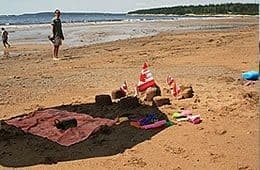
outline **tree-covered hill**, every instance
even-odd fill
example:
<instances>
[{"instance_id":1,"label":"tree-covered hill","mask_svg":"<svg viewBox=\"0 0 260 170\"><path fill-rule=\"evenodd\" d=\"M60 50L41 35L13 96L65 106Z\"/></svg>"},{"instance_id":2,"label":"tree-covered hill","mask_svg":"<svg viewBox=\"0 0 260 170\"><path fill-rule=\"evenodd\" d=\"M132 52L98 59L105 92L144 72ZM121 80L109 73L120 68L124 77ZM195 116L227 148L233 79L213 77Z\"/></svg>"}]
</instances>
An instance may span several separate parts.
<instances>
[{"instance_id":1,"label":"tree-covered hill","mask_svg":"<svg viewBox=\"0 0 260 170\"><path fill-rule=\"evenodd\" d=\"M212 5L214 4L204 5L200 5L196 6L192 5L188 6L183 6L167 7L161 8L145 9L134 11L128 12L128 14L161 14L170 15L168 14L179 15L191 14L202 15L211 15L222 14L243 15L259 15L259 4L249 3L244 4L240 3L228 3L224 4L220 4Z\"/></svg>"}]
</instances>

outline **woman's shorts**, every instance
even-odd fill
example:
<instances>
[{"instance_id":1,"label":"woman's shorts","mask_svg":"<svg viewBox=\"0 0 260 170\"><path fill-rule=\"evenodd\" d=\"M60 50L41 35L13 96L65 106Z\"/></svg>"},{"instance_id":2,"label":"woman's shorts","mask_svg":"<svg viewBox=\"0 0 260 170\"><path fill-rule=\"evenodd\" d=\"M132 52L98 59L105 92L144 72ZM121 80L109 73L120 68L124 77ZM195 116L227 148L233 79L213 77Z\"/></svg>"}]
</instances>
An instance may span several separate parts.
<instances>
[{"instance_id":1,"label":"woman's shorts","mask_svg":"<svg viewBox=\"0 0 260 170\"><path fill-rule=\"evenodd\" d=\"M56 36L54 40L54 46L58 46L62 45L62 41L61 37L57 36Z\"/></svg>"}]
</instances>

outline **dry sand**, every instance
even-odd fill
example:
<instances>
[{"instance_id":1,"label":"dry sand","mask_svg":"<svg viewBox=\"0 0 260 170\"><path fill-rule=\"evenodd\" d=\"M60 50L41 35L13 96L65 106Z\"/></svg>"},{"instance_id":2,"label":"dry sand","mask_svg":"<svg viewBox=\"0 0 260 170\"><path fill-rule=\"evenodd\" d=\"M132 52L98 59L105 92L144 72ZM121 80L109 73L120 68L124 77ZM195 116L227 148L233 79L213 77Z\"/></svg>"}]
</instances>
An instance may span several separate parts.
<instances>
[{"instance_id":1,"label":"dry sand","mask_svg":"<svg viewBox=\"0 0 260 170\"><path fill-rule=\"evenodd\" d=\"M200 114L203 120L202 124L196 125L185 123L154 131L142 131L132 128L126 123L101 134L94 135L90 140L73 146L69 148L64 148L41 138L28 135L16 130L13 135L0 139L0 168L15 167L21 167L33 169L240 169L259 169L259 115L257 111L257 104L259 100L257 92L258 82L251 86L243 86L240 79L242 72L250 70L258 70L258 59L259 51L257 31L258 27L258 20L254 20L253 26L235 29L212 31L200 31L176 34L172 32L162 33L154 36L124 40L75 48L62 49L62 61L52 61L50 45L21 45L8 49L10 54L21 53L18 57L5 57L0 59L0 119L6 119L22 113L27 113L41 107L53 107L67 104L69 108L80 111L84 111L84 104L93 102L96 94L110 94L111 90L120 86L125 79L132 88L137 83L141 67L144 61L148 61L155 79L162 89L166 88L165 79L168 74L172 75L179 84L191 84L195 92L195 96L191 99L179 100L171 98L172 105L145 109L154 109L168 116L180 108L190 109L195 113ZM85 106L85 111L91 111L90 106ZM169 96L164 89L163 96ZM143 110L133 110L138 113Z\"/></svg>"}]
</instances>

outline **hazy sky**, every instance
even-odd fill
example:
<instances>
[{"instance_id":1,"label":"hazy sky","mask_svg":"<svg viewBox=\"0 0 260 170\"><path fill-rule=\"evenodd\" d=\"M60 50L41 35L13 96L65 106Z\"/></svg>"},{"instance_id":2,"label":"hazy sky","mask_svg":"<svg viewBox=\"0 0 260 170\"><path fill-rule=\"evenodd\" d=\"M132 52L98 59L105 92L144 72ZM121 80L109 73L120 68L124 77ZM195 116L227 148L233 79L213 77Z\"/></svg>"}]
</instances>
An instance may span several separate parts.
<instances>
[{"instance_id":1,"label":"hazy sky","mask_svg":"<svg viewBox=\"0 0 260 170\"><path fill-rule=\"evenodd\" d=\"M196 4L222 3L229 2L240 2L244 3L248 2L252 2L254 3L259 1L253 0L0 0L0 14L14 14L31 13L49 11L54 11L54 9L58 8L64 11L77 12L75 11L94 12L125 12L138 9L145 8L155 7L168 6Z\"/></svg>"}]
</instances>

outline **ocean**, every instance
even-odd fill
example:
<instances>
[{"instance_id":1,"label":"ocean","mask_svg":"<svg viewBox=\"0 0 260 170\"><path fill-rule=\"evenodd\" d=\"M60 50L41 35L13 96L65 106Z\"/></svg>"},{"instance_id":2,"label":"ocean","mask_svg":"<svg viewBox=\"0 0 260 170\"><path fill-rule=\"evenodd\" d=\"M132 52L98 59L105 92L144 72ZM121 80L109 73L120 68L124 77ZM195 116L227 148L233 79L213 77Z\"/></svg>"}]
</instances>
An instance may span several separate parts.
<instances>
[{"instance_id":1,"label":"ocean","mask_svg":"<svg viewBox=\"0 0 260 170\"><path fill-rule=\"evenodd\" d=\"M62 13L62 22L65 23L78 23L99 22L103 22L124 21L136 21L167 20L185 19L192 18L202 18L199 16L152 16L146 15L148 16L134 15L121 14L101 13ZM46 24L51 22L51 20L54 16L54 14L50 12L45 12L43 13L30 14L14 15L0 15L0 24L1 26L8 25L19 25L38 24ZM202 17L205 18L205 16Z\"/></svg>"}]
</instances>

